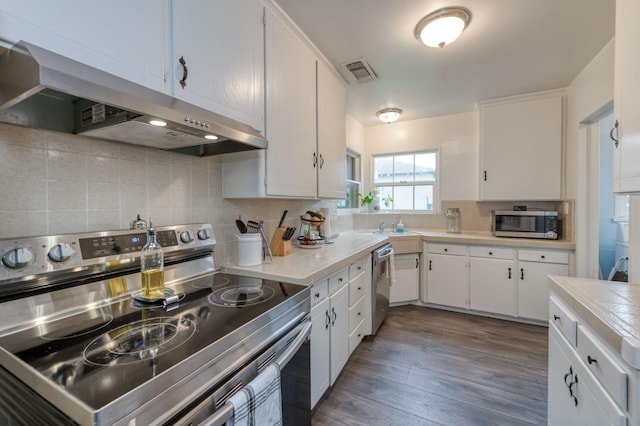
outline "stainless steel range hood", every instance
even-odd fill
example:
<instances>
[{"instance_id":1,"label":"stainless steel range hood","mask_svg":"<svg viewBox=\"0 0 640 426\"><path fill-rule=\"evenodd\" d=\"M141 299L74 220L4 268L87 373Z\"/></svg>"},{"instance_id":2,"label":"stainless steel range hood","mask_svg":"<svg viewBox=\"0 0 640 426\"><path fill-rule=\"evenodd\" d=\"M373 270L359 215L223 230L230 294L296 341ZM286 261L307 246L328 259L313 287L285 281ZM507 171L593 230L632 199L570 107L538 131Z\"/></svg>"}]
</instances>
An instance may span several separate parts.
<instances>
[{"instance_id":1,"label":"stainless steel range hood","mask_svg":"<svg viewBox=\"0 0 640 426\"><path fill-rule=\"evenodd\" d=\"M185 153L200 156L267 148L267 140L252 127L88 66L25 42L21 42L0 55L0 121L23 126L53 130ZM151 125L149 120L158 120L167 124L162 127Z\"/></svg>"}]
</instances>

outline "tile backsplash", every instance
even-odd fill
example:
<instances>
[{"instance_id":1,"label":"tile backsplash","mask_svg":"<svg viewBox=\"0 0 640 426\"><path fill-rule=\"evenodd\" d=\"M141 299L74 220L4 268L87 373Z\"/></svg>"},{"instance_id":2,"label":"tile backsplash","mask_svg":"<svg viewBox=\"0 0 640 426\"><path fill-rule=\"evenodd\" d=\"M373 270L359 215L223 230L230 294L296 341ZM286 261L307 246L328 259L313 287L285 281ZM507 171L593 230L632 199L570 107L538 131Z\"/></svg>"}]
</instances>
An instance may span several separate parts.
<instances>
[{"instance_id":1,"label":"tile backsplash","mask_svg":"<svg viewBox=\"0 0 640 426\"><path fill-rule=\"evenodd\" d=\"M222 196L222 180L220 157L214 156L201 158L154 149L66 134L53 131L36 130L0 123L0 176L5 185L0 186L0 238L96 231L111 229L127 229L139 213L144 220L152 216L154 224L163 225L202 222L212 223L217 241L215 260L218 265L235 259L235 220L241 215L243 220L264 220L267 237L272 234L284 209L290 210L286 225L299 227L299 216L307 211L331 206L331 201L299 200L225 200Z\"/></svg>"}]
</instances>

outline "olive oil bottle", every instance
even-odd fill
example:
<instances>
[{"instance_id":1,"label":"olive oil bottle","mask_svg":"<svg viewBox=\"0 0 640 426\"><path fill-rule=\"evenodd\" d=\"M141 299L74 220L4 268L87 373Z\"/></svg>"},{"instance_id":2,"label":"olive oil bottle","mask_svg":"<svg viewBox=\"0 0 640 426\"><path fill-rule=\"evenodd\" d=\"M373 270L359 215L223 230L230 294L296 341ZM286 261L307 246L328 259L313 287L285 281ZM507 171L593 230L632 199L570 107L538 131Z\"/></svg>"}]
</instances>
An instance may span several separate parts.
<instances>
[{"instance_id":1,"label":"olive oil bottle","mask_svg":"<svg viewBox=\"0 0 640 426\"><path fill-rule=\"evenodd\" d=\"M152 225L147 231L147 241L141 252L140 262L141 270L141 279L142 283L141 290L141 297L149 299L161 299L165 297L164 290L164 270L163 251L162 247L157 241L157 231Z\"/></svg>"}]
</instances>

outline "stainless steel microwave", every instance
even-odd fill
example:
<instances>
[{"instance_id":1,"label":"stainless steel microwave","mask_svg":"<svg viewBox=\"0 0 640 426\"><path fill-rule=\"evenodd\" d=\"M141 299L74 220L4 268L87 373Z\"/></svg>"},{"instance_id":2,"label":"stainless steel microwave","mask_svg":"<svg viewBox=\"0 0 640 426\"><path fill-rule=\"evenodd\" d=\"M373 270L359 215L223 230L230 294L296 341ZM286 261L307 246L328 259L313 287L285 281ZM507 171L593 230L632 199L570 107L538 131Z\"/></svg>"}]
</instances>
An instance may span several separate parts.
<instances>
[{"instance_id":1,"label":"stainless steel microwave","mask_svg":"<svg viewBox=\"0 0 640 426\"><path fill-rule=\"evenodd\" d=\"M492 211L492 231L495 236L500 237L514 237L527 238L550 239L558 239L558 213L555 211L532 210L534 211Z\"/></svg>"}]
</instances>

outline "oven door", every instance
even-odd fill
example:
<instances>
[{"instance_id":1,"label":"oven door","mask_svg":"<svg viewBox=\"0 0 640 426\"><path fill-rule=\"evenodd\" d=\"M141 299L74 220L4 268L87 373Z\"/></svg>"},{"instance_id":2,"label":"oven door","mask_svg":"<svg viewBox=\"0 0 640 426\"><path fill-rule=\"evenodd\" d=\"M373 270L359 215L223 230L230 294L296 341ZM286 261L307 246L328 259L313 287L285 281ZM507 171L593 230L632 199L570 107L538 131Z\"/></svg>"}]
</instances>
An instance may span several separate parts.
<instances>
[{"instance_id":1,"label":"oven door","mask_svg":"<svg viewBox=\"0 0 640 426\"><path fill-rule=\"evenodd\" d=\"M281 389L283 408L283 425L311 425L310 354L310 344L311 320L308 316L304 321L271 345L259 356L242 368L222 384L217 385L200 400L201 402L187 412L171 420L170 424L182 425L219 426L223 425L233 417L233 406L226 401L241 389L273 362L279 365L281 373Z\"/></svg>"}]
</instances>

